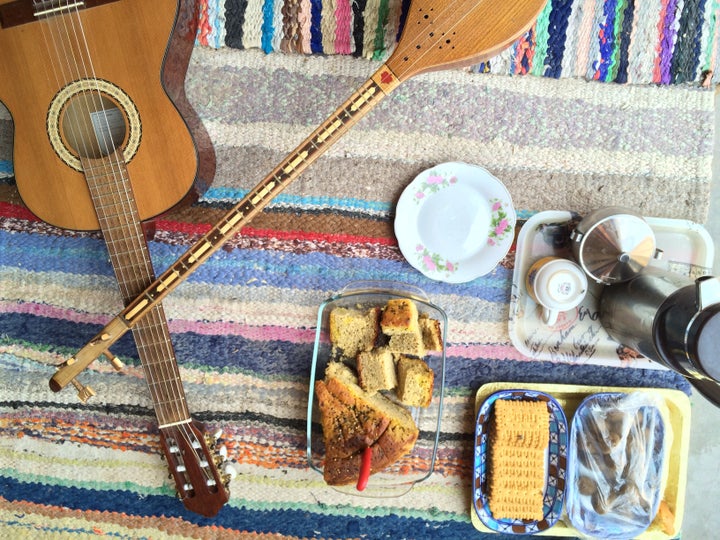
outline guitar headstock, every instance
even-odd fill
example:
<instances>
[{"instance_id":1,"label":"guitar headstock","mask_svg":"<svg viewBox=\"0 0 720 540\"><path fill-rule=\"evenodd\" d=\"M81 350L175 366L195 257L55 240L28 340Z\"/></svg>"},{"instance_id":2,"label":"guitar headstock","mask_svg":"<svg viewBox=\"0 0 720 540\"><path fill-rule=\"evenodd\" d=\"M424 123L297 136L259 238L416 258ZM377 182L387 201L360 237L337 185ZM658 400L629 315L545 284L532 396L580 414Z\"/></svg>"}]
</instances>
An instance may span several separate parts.
<instances>
[{"instance_id":1,"label":"guitar headstock","mask_svg":"<svg viewBox=\"0 0 720 540\"><path fill-rule=\"evenodd\" d=\"M202 424L193 421L160 427L160 437L164 453L180 499L188 510L209 517L215 516L229 498L228 484L231 478L230 474L218 472L226 458L217 448L217 438L206 435Z\"/></svg>"}]
</instances>

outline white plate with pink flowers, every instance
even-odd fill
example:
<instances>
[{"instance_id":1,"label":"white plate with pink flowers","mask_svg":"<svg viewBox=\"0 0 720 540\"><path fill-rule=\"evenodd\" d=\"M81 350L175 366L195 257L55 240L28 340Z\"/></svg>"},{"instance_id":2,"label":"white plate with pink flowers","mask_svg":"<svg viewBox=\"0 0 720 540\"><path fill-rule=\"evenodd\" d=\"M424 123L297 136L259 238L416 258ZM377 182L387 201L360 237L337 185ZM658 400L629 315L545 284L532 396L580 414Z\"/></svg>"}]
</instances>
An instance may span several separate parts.
<instances>
[{"instance_id":1,"label":"white plate with pink flowers","mask_svg":"<svg viewBox=\"0 0 720 540\"><path fill-rule=\"evenodd\" d=\"M431 279L452 283L464 283L485 275L492 271L508 252L513 242L516 217L510 194L502 183L482 167L460 162L450 162L435 166L422 172L405 188L397 204L394 226L401 252L412 266Z\"/></svg>"}]
</instances>

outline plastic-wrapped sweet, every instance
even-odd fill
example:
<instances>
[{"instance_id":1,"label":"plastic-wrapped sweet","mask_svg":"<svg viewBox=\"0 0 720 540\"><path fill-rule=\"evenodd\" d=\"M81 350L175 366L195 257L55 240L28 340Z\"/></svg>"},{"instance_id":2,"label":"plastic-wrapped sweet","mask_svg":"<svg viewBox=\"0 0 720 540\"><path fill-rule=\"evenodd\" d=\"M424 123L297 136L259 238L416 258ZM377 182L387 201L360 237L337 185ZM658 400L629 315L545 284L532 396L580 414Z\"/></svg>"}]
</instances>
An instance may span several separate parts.
<instances>
[{"instance_id":1,"label":"plastic-wrapped sweet","mask_svg":"<svg viewBox=\"0 0 720 540\"><path fill-rule=\"evenodd\" d=\"M666 461L667 435L661 412L663 400L646 392L596 394L586 398L575 413L571 429L566 508L571 524L585 536L612 539L633 538L648 528L657 513L662 496L663 470Z\"/></svg>"}]
</instances>

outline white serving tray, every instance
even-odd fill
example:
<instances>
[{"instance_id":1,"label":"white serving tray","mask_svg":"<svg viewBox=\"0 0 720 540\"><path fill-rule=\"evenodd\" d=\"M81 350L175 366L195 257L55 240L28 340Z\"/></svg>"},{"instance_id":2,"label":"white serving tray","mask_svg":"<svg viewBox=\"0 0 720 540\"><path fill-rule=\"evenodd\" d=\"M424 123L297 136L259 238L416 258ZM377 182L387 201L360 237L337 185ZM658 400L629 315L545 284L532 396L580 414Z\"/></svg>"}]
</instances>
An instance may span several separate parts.
<instances>
[{"instance_id":1,"label":"white serving tray","mask_svg":"<svg viewBox=\"0 0 720 540\"><path fill-rule=\"evenodd\" d=\"M557 323L551 327L542 322L540 308L529 296L525 286L525 276L532 263L545 256L559 256L573 260L569 236L581 218L567 211L547 211L536 214L523 225L518 236L509 313L509 332L512 343L522 354L533 359L581 363L592 363L611 366L625 365L660 368L660 364L653 362L622 346L612 339L599 322L598 303L603 285L591 281L587 296L578 308L561 314ZM709 233L699 224L685 220L654 218L645 218L655 234L657 248L663 251L662 259L650 263L693 278L711 273L714 259L714 245Z\"/></svg>"}]
</instances>

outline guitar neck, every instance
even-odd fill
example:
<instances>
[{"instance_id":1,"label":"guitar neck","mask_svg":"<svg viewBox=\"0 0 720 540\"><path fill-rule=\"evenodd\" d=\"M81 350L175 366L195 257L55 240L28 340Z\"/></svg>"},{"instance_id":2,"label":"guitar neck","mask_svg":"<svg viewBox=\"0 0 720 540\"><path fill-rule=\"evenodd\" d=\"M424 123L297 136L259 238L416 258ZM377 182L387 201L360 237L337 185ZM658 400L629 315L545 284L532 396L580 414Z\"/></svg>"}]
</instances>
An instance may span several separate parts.
<instances>
[{"instance_id":1,"label":"guitar neck","mask_svg":"<svg viewBox=\"0 0 720 540\"><path fill-rule=\"evenodd\" d=\"M84 173L123 299L126 304L143 291L154 278L154 272L144 233L135 203L125 164L118 151L106 157L98 159L82 158ZM146 317L132 329L140 359L160 426L191 421L162 304L156 304L146 313Z\"/></svg>"}]
</instances>

